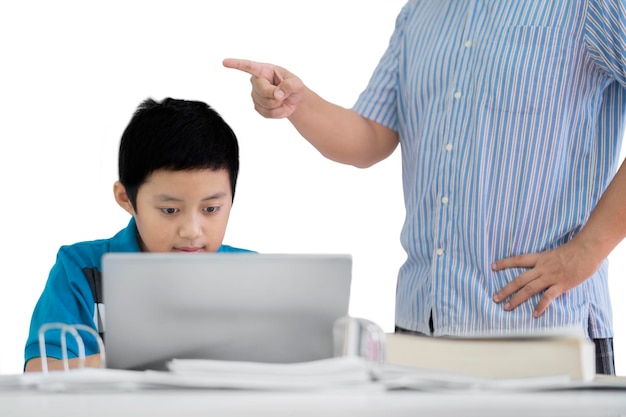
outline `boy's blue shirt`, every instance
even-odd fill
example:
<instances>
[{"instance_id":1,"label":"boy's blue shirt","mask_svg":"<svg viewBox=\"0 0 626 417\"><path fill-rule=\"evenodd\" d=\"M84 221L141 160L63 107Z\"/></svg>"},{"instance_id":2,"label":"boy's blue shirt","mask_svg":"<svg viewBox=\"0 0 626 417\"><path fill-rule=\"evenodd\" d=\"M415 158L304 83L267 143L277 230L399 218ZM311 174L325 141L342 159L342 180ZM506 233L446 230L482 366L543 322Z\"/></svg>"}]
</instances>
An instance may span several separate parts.
<instances>
[{"instance_id":1,"label":"boy's blue shirt","mask_svg":"<svg viewBox=\"0 0 626 417\"><path fill-rule=\"evenodd\" d=\"M77 243L61 247L58 252L56 262L50 272L45 288L34 310L31 321L29 334L25 349L25 362L40 355L38 340L38 329L46 323L85 324L98 331L95 318L95 302L91 285L87 276L95 271L101 271L101 259L104 254L110 252L141 252L137 239L137 227L133 217L127 226L111 238ZM46 335L46 353L48 357L61 359L60 331L48 331ZM86 355L98 353L97 342L87 335L84 339ZM67 348L69 358L77 357L77 346L72 336L67 335ZM223 245L216 252L255 252L249 250Z\"/></svg>"}]
</instances>

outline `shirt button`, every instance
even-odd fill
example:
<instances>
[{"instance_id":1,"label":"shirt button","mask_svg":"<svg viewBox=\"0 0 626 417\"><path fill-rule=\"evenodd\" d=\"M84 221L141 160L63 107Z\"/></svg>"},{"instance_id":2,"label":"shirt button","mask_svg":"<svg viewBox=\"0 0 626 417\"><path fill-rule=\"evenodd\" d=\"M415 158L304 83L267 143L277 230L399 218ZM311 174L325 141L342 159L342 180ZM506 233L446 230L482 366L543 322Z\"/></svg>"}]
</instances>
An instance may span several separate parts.
<instances>
[{"instance_id":1,"label":"shirt button","mask_svg":"<svg viewBox=\"0 0 626 417\"><path fill-rule=\"evenodd\" d=\"M442 248L438 248L436 251L436 253L438 256L442 256L444 254L444 250Z\"/></svg>"},{"instance_id":2,"label":"shirt button","mask_svg":"<svg viewBox=\"0 0 626 417\"><path fill-rule=\"evenodd\" d=\"M461 92L458 91L454 93L454 98L456 99L460 99L462 95Z\"/></svg>"},{"instance_id":3,"label":"shirt button","mask_svg":"<svg viewBox=\"0 0 626 417\"><path fill-rule=\"evenodd\" d=\"M443 204L447 204L449 201L448 197L443 197L441 200L441 201Z\"/></svg>"},{"instance_id":4,"label":"shirt button","mask_svg":"<svg viewBox=\"0 0 626 417\"><path fill-rule=\"evenodd\" d=\"M470 48L473 44L471 40L467 40L464 44L464 45L466 48Z\"/></svg>"},{"instance_id":5,"label":"shirt button","mask_svg":"<svg viewBox=\"0 0 626 417\"><path fill-rule=\"evenodd\" d=\"M449 152L450 151L453 149L453 145L452 144L448 144L445 146L445 150Z\"/></svg>"}]
</instances>

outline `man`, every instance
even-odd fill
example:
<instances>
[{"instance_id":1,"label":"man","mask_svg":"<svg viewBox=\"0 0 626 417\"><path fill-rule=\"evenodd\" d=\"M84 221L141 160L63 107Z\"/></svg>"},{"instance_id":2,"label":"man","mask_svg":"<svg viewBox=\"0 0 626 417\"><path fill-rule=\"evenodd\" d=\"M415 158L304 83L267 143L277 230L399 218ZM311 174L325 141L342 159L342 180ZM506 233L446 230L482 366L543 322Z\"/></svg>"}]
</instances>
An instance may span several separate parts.
<instances>
[{"instance_id":1,"label":"man","mask_svg":"<svg viewBox=\"0 0 626 417\"><path fill-rule=\"evenodd\" d=\"M623 0L435 1L410 1L402 8L388 48L354 107L349 110L328 102L306 87L299 78L279 66L229 58L223 65L252 74L252 96L257 112L268 118L287 118L326 158L363 168L383 160L401 144L406 214L401 240L408 257L399 272L396 301L396 330L432 335L510 334L567 326L581 327L596 344L597 372L614 374L612 315L608 286L606 257L626 235L626 168L617 169L625 122L626 87L626 5Z\"/></svg>"}]
</instances>

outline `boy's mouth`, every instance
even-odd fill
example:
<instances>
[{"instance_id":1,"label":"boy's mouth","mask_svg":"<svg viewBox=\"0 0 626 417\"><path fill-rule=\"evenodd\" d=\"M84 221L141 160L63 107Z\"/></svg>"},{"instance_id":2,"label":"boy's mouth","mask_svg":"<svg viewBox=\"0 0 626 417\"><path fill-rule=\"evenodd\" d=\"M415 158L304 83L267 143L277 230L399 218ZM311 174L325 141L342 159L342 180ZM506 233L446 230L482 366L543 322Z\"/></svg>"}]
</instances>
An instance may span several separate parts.
<instances>
[{"instance_id":1,"label":"boy's mouth","mask_svg":"<svg viewBox=\"0 0 626 417\"><path fill-rule=\"evenodd\" d=\"M201 247L183 247L181 248L175 248L175 251L179 252L190 253L194 253L203 252L205 248Z\"/></svg>"}]
</instances>

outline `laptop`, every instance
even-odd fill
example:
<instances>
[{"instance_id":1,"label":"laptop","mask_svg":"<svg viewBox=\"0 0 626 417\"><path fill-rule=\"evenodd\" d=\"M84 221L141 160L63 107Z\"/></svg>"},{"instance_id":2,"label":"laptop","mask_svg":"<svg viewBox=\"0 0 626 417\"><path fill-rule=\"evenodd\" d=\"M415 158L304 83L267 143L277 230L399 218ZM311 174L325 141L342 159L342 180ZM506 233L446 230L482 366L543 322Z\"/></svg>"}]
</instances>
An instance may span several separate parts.
<instances>
[{"instance_id":1,"label":"laptop","mask_svg":"<svg viewBox=\"0 0 626 417\"><path fill-rule=\"evenodd\" d=\"M216 253L196 254L166 253L108 253L103 256L102 265L103 300L106 308L105 327L105 348L107 367L116 369L163 370L170 359L204 359L282 363L304 362L328 358L333 356L332 326L335 320L348 314L352 267L352 256L343 254L298 254Z\"/></svg>"}]
</instances>

